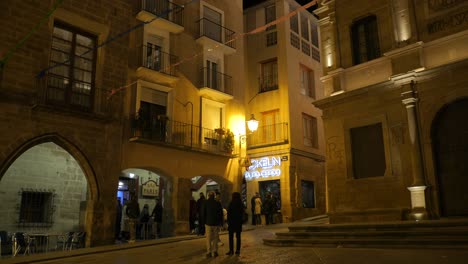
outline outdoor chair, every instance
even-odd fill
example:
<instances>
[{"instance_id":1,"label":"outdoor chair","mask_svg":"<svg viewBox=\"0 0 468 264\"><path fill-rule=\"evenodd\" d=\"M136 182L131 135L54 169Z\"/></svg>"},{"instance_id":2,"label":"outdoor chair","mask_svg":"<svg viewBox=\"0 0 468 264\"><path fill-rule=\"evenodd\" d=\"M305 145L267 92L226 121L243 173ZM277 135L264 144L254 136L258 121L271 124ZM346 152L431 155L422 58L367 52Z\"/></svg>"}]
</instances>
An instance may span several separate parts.
<instances>
[{"instance_id":1,"label":"outdoor chair","mask_svg":"<svg viewBox=\"0 0 468 264\"><path fill-rule=\"evenodd\" d=\"M72 243L72 240L74 236L74 232L67 232L66 234L59 236L58 236L56 244L55 250L60 250L58 249L64 250L69 249Z\"/></svg>"},{"instance_id":2,"label":"outdoor chair","mask_svg":"<svg viewBox=\"0 0 468 264\"><path fill-rule=\"evenodd\" d=\"M29 254L33 252L34 252L35 246L34 239L29 236L28 234L20 232L16 232L13 236L13 256L15 256L20 253L23 253L23 255Z\"/></svg>"},{"instance_id":3,"label":"outdoor chair","mask_svg":"<svg viewBox=\"0 0 468 264\"><path fill-rule=\"evenodd\" d=\"M74 249L83 248L84 248L85 242L85 238L86 232L76 232L73 236L71 243L71 244L69 247L70 250Z\"/></svg>"}]
</instances>

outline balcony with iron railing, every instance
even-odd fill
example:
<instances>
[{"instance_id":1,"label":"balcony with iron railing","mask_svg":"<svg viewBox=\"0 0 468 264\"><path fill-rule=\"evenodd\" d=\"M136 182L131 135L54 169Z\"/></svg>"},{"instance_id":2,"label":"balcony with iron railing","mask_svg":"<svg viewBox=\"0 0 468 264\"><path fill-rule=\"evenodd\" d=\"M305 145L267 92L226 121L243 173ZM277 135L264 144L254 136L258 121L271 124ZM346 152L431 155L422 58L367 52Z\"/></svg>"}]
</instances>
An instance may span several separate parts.
<instances>
[{"instance_id":1,"label":"balcony with iron railing","mask_svg":"<svg viewBox=\"0 0 468 264\"><path fill-rule=\"evenodd\" d=\"M222 73L206 67L201 69L200 76L200 83L198 86L200 90L200 95L208 95L218 100L225 101L232 99L233 97L232 77L223 73Z\"/></svg>"},{"instance_id":2,"label":"balcony with iron railing","mask_svg":"<svg viewBox=\"0 0 468 264\"><path fill-rule=\"evenodd\" d=\"M149 45L143 45L135 50L136 66L138 67L137 72L137 77L150 81L166 83L172 83L177 81L176 75L177 67L173 65L178 61L177 56L161 51L160 48L161 47Z\"/></svg>"},{"instance_id":3,"label":"balcony with iron railing","mask_svg":"<svg viewBox=\"0 0 468 264\"><path fill-rule=\"evenodd\" d=\"M220 50L227 55L234 53L236 48L236 36L235 32L221 25L206 18L201 18L196 22L198 27L199 31L198 37L196 41L203 46L208 49L212 49L216 48Z\"/></svg>"},{"instance_id":4,"label":"balcony with iron railing","mask_svg":"<svg viewBox=\"0 0 468 264\"><path fill-rule=\"evenodd\" d=\"M72 80L68 77L50 73L43 78L39 79L37 83L39 94L37 103L34 107L42 108L46 108L50 111L73 113L87 118L108 119L116 119L120 113L122 105L122 93L110 90L95 87L94 84Z\"/></svg>"},{"instance_id":5,"label":"balcony with iron railing","mask_svg":"<svg viewBox=\"0 0 468 264\"><path fill-rule=\"evenodd\" d=\"M261 126L254 132L253 132L247 136L247 143L248 149L277 145L283 144L287 144L289 142L288 133L289 132L288 123L276 123L276 124Z\"/></svg>"},{"instance_id":6,"label":"balcony with iron railing","mask_svg":"<svg viewBox=\"0 0 468 264\"><path fill-rule=\"evenodd\" d=\"M172 33L179 33L184 30L183 26L184 14L184 7L173 3L169 1L165 0L137 0L135 6L137 15L137 19L144 22L152 21L149 25L168 31Z\"/></svg>"},{"instance_id":7,"label":"balcony with iron railing","mask_svg":"<svg viewBox=\"0 0 468 264\"><path fill-rule=\"evenodd\" d=\"M278 76L275 72L275 74L265 74L259 78L259 91L260 93L275 90L279 89L278 88Z\"/></svg>"},{"instance_id":8,"label":"balcony with iron railing","mask_svg":"<svg viewBox=\"0 0 468 264\"><path fill-rule=\"evenodd\" d=\"M159 116L152 118L147 118L143 119L138 117L138 115L134 115L130 118L131 124L131 136L130 141L136 141L160 144L172 147L177 147L189 150L206 152L223 155L232 155L234 150L234 134L228 133L223 129L210 129L177 121L171 120L164 116Z\"/></svg>"}]
</instances>

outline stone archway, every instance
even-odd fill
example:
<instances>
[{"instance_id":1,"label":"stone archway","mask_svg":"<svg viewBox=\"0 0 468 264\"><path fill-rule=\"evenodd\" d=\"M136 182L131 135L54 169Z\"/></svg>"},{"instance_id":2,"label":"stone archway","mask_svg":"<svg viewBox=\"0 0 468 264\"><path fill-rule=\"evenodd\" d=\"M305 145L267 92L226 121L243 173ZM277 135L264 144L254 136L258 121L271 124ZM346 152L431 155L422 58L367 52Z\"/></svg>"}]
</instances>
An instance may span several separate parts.
<instances>
[{"instance_id":1,"label":"stone archway","mask_svg":"<svg viewBox=\"0 0 468 264\"><path fill-rule=\"evenodd\" d=\"M464 216L468 216L468 192L466 186L468 186L468 124L467 120L468 112L468 98L464 98L451 103L442 108L438 113L432 125L432 137L436 174L438 185L440 212L442 217Z\"/></svg>"},{"instance_id":2,"label":"stone archway","mask_svg":"<svg viewBox=\"0 0 468 264\"><path fill-rule=\"evenodd\" d=\"M37 195L54 204L53 223L37 224L26 223L22 225L11 226L12 231L27 231L33 227L37 233L40 229L44 232L83 231L91 234L93 216L94 212L88 207L95 201L99 199L98 185L95 174L86 157L77 146L65 138L55 133L50 133L37 136L33 138L14 141L7 149L13 149L12 153L6 153L0 166L0 182L15 188L21 192L21 196L17 197L16 203L22 203L23 198L29 195L33 198ZM32 175L31 179L23 182L24 184L15 184L15 174L25 178ZM72 207L62 206L61 201L75 200ZM87 235L87 245L90 244L91 235ZM21 216L21 208L13 217ZM6 192L0 192L3 196L9 194ZM55 159L59 164L54 164Z\"/></svg>"},{"instance_id":3,"label":"stone archway","mask_svg":"<svg viewBox=\"0 0 468 264\"><path fill-rule=\"evenodd\" d=\"M141 211L145 204L148 205L150 215L156 204L156 199L158 199L163 207L163 220L161 226L161 230L160 237L166 237L173 236L174 232L174 225L175 220L173 204L173 197L172 193L173 187L173 179L165 173L160 170L153 168L143 167L145 168L128 168L123 170L120 179L125 178L131 178L127 176L132 173L134 178L134 182L137 186L131 187L134 189L129 191L135 191L137 194L138 201ZM144 190L143 185L150 181L157 183L157 193L145 194L143 192ZM152 239L154 234L154 233L142 237L145 239Z\"/></svg>"}]
</instances>

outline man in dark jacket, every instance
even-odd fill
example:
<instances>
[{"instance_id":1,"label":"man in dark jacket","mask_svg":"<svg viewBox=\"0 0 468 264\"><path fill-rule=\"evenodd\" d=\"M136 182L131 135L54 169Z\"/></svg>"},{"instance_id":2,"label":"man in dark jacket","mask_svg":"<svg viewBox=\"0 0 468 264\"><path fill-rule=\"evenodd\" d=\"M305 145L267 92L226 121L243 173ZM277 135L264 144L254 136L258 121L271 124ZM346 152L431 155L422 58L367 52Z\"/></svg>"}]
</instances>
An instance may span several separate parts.
<instances>
[{"instance_id":1,"label":"man in dark jacket","mask_svg":"<svg viewBox=\"0 0 468 264\"><path fill-rule=\"evenodd\" d=\"M205 221L205 229L207 241L207 251L206 258L213 257L218 257L218 234L220 227L223 223L223 211L221 203L215 200L215 192L210 192L207 199L204 204L203 211L203 217Z\"/></svg>"}]
</instances>

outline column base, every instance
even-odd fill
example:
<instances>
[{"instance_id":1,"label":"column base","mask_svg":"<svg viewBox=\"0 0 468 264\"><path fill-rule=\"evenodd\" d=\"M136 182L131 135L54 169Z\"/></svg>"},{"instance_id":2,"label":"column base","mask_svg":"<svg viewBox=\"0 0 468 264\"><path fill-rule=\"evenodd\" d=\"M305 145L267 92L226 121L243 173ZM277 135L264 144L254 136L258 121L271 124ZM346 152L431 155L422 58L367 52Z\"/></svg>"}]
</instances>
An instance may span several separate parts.
<instances>
[{"instance_id":1,"label":"column base","mask_svg":"<svg viewBox=\"0 0 468 264\"><path fill-rule=\"evenodd\" d=\"M411 212L409 212L408 216L408 220L420 221L421 220L427 220L429 219L429 215L426 209L427 208L412 208Z\"/></svg>"},{"instance_id":2,"label":"column base","mask_svg":"<svg viewBox=\"0 0 468 264\"><path fill-rule=\"evenodd\" d=\"M429 219L429 215L426 209L425 205L425 192L426 186L413 186L406 188L410 191L411 197L411 202L412 208L409 214L408 215L408 219L411 220L416 220L416 221Z\"/></svg>"}]
</instances>

